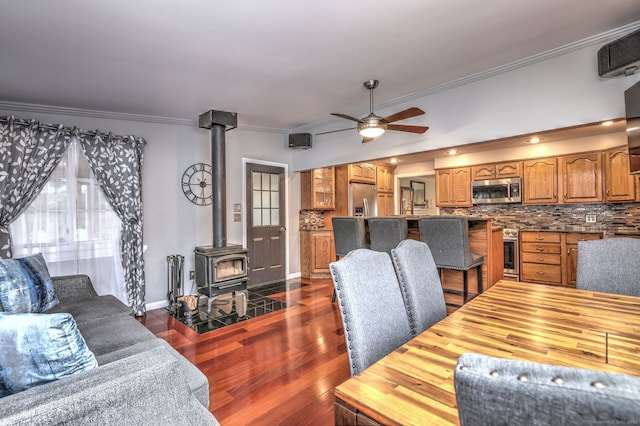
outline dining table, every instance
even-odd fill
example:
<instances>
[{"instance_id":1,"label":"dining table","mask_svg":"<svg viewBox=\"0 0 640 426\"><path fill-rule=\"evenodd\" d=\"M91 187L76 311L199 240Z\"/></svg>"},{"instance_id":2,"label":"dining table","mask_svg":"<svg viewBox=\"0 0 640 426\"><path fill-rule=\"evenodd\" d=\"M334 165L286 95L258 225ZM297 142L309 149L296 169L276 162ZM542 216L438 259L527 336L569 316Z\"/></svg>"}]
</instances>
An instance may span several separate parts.
<instances>
[{"instance_id":1,"label":"dining table","mask_svg":"<svg viewBox=\"0 0 640 426\"><path fill-rule=\"evenodd\" d=\"M501 280L465 305L358 374L335 388L335 423L342 425L434 425L459 424L454 385L454 371L459 356L465 353L475 353L510 359L612 372L640 376L640 297L590 291L568 287Z\"/></svg>"}]
</instances>

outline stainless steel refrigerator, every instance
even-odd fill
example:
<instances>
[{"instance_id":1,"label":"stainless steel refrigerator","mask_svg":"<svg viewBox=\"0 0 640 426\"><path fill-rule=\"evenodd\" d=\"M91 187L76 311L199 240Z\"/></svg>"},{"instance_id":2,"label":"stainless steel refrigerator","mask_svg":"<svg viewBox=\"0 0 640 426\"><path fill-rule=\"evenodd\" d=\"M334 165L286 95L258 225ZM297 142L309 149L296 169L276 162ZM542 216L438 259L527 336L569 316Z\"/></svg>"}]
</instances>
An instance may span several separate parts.
<instances>
[{"instance_id":1,"label":"stainless steel refrigerator","mask_svg":"<svg viewBox=\"0 0 640 426\"><path fill-rule=\"evenodd\" d=\"M364 216L366 217L377 216L377 189L375 184L351 183L349 187L349 211L351 216Z\"/></svg>"}]
</instances>

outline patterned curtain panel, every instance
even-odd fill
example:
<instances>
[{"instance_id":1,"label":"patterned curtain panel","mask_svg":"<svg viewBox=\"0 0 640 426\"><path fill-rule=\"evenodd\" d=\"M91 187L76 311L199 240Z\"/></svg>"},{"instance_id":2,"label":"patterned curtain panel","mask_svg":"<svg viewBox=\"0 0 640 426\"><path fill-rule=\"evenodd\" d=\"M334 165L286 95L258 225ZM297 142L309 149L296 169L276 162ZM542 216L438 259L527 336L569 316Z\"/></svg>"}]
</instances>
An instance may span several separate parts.
<instances>
[{"instance_id":1,"label":"patterned curtain panel","mask_svg":"<svg viewBox=\"0 0 640 426\"><path fill-rule=\"evenodd\" d=\"M40 123L34 120L28 121L18 120L13 117L0 118L0 257L7 258L12 258L11 240L9 226L37 196L62 158L71 140L71 133L61 125L53 126Z\"/></svg>"},{"instance_id":2,"label":"patterned curtain panel","mask_svg":"<svg viewBox=\"0 0 640 426\"><path fill-rule=\"evenodd\" d=\"M142 232L143 228L142 201L142 176L143 150L146 140L132 136L124 137L102 134L98 133L94 136L79 136L80 144L94 176L104 193L108 201L122 222L121 250L122 262L127 290L127 296L131 307L137 316L143 315L145 311L145 285Z\"/></svg>"}]
</instances>

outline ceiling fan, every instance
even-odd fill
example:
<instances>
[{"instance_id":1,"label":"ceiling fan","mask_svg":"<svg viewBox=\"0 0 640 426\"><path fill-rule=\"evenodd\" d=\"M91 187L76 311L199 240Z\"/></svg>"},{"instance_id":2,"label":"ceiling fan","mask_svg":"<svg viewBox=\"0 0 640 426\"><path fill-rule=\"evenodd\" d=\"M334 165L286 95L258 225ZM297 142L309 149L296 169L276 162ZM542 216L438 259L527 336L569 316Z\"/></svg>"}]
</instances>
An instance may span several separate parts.
<instances>
[{"instance_id":1,"label":"ceiling fan","mask_svg":"<svg viewBox=\"0 0 640 426\"><path fill-rule=\"evenodd\" d=\"M370 91L370 113L365 118L360 119L339 113L330 113L332 115L354 121L358 123L356 128L363 137L362 142L368 142L383 134L387 130L391 130L421 134L427 131L430 127L424 126L405 125L391 124L391 123L425 114L421 109L415 107L409 108L386 117L381 117L373 113L373 90L378 86L379 80L368 80L363 83L364 87ZM355 127L319 133L317 135L337 132L355 129Z\"/></svg>"}]
</instances>

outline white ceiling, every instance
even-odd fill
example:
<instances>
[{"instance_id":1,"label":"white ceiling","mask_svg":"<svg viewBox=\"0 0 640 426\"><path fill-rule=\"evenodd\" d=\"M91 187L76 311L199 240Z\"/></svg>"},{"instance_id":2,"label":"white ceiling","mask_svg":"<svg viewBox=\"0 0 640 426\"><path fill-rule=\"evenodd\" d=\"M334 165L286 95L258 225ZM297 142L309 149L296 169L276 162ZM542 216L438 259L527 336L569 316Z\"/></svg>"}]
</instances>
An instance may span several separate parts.
<instances>
[{"instance_id":1,"label":"white ceiling","mask_svg":"<svg viewBox=\"0 0 640 426\"><path fill-rule=\"evenodd\" d=\"M0 101L18 102L193 120L202 112L213 109L238 112L240 126L289 130L328 119L330 111L352 114L368 109L368 95L361 83L371 78L382 81L374 93L377 105L587 38L640 20L640 1L636 0L386 0L325 0L312 2L300 0L186 0L29 0L5 2L0 10Z\"/></svg>"}]
</instances>

